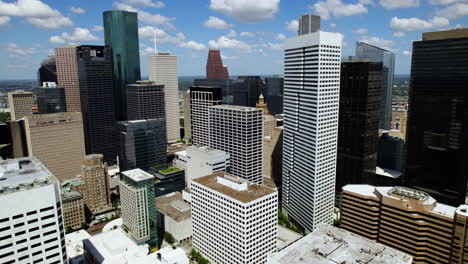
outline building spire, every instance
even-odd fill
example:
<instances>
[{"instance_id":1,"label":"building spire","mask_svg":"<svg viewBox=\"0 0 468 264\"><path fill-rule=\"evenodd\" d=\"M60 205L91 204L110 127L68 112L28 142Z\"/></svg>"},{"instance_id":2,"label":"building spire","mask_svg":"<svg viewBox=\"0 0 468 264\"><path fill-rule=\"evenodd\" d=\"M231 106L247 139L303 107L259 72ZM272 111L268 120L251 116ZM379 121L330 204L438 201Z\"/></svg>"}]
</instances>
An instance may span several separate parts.
<instances>
[{"instance_id":1,"label":"building spire","mask_svg":"<svg viewBox=\"0 0 468 264\"><path fill-rule=\"evenodd\" d=\"M266 105L265 100L263 94L261 93L259 97L259 99L256 105L257 108L262 108L263 110L263 114L265 115L269 115L269 110L268 112L267 103Z\"/></svg>"}]
</instances>

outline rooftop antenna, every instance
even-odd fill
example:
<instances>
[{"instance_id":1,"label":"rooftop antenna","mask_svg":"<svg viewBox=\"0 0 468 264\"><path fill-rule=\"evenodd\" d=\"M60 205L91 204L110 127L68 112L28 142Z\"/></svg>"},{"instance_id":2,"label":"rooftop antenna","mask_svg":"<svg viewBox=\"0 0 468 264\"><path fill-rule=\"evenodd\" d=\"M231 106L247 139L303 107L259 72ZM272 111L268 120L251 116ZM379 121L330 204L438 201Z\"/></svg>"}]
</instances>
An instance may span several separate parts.
<instances>
[{"instance_id":1,"label":"rooftop antenna","mask_svg":"<svg viewBox=\"0 0 468 264\"><path fill-rule=\"evenodd\" d=\"M155 54L159 53L157 51L157 38L155 33L154 38L154 44Z\"/></svg>"}]
</instances>

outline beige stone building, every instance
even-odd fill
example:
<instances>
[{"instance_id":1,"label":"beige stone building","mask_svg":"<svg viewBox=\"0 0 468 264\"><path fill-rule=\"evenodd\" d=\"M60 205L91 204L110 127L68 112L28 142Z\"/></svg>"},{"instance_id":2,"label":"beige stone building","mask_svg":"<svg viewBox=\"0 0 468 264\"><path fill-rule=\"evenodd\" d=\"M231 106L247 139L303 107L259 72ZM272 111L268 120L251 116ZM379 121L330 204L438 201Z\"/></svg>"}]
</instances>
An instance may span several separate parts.
<instances>
[{"instance_id":1,"label":"beige stone building","mask_svg":"<svg viewBox=\"0 0 468 264\"><path fill-rule=\"evenodd\" d=\"M68 192L61 193L62 205L62 212L64 219L64 226L74 229L82 228L81 227L85 222L85 217L83 197L81 193L77 191L72 191Z\"/></svg>"},{"instance_id":2,"label":"beige stone building","mask_svg":"<svg viewBox=\"0 0 468 264\"><path fill-rule=\"evenodd\" d=\"M406 138L407 118L407 111L393 111L392 114L392 122L393 128L389 130L389 135L392 136L402 138L404 141Z\"/></svg>"},{"instance_id":3,"label":"beige stone building","mask_svg":"<svg viewBox=\"0 0 468 264\"><path fill-rule=\"evenodd\" d=\"M107 164L103 162L103 155L99 154L92 154L84 157L83 164L81 167L81 176L83 184L78 187L81 191L84 197L84 201L89 210L94 214L107 211L113 208L110 199L110 178L107 171L108 169Z\"/></svg>"},{"instance_id":4,"label":"beige stone building","mask_svg":"<svg viewBox=\"0 0 468 264\"><path fill-rule=\"evenodd\" d=\"M188 91L183 94L183 106L184 126L184 139L186 140L187 144L191 138L192 139L191 121L190 100L190 91Z\"/></svg>"},{"instance_id":5,"label":"beige stone building","mask_svg":"<svg viewBox=\"0 0 468 264\"><path fill-rule=\"evenodd\" d=\"M376 187L368 185L348 185L343 188L343 196L341 208L341 228L412 255L414 264L467 263L468 257L464 251L467 232L468 205L462 205L458 208L439 203L427 193L403 187Z\"/></svg>"},{"instance_id":6,"label":"beige stone building","mask_svg":"<svg viewBox=\"0 0 468 264\"><path fill-rule=\"evenodd\" d=\"M32 110L33 106L33 100L32 93L26 91L20 90L17 91L8 93L8 100L10 111L10 118L11 120L15 120L23 118L25 115L29 115L33 114Z\"/></svg>"},{"instance_id":7,"label":"beige stone building","mask_svg":"<svg viewBox=\"0 0 468 264\"><path fill-rule=\"evenodd\" d=\"M77 53L76 48L79 46L73 45L67 45L69 46L59 47L55 48L55 54L57 73L57 80L59 86L64 87L65 91L66 103L68 112L81 112L80 96L79 83L79 79L77 63Z\"/></svg>"},{"instance_id":8,"label":"beige stone building","mask_svg":"<svg viewBox=\"0 0 468 264\"><path fill-rule=\"evenodd\" d=\"M24 117L24 126L28 156L32 157L36 157L61 181L72 178L80 174L80 167L82 158L85 154L85 148L83 130L83 123L81 113L76 113L67 112L60 113L37 115L28 115Z\"/></svg>"}]
</instances>

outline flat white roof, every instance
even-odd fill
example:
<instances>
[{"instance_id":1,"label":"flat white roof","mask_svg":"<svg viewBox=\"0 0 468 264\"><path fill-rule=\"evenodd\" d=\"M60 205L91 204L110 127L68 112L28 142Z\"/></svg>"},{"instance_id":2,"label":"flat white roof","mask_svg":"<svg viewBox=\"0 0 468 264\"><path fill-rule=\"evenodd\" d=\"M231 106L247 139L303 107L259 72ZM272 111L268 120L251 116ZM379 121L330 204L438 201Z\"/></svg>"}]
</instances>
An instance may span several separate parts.
<instances>
[{"instance_id":1,"label":"flat white roof","mask_svg":"<svg viewBox=\"0 0 468 264\"><path fill-rule=\"evenodd\" d=\"M396 178L400 177L403 173L399 171L388 169L386 168L376 167L376 174L382 175L387 177Z\"/></svg>"},{"instance_id":2,"label":"flat white roof","mask_svg":"<svg viewBox=\"0 0 468 264\"><path fill-rule=\"evenodd\" d=\"M144 181L145 180L154 179L154 176L142 170L137 168L138 169L127 170L129 171L120 172L132 180L136 182Z\"/></svg>"},{"instance_id":3,"label":"flat white roof","mask_svg":"<svg viewBox=\"0 0 468 264\"><path fill-rule=\"evenodd\" d=\"M23 158L4 160L0 160L0 195L3 193L14 192L46 185L57 182L57 179L52 174L38 159L26 157L27 158Z\"/></svg>"},{"instance_id":4,"label":"flat white roof","mask_svg":"<svg viewBox=\"0 0 468 264\"><path fill-rule=\"evenodd\" d=\"M241 106L237 105L217 105L215 106L210 106L210 108L228 109L232 110L243 111L263 111L262 109L254 107Z\"/></svg>"},{"instance_id":5,"label":"flat white roof","mask_svg":"<svg viewBox=\"0 0 468 264\"><path fill-rule=\"evenodd\" d=\"M364 196L373 197L377 198L378 197L374 194L375 188L375 187L370 185L364 184L350 184L343 187L343 191L347 191L357 193Z\"/></svg>"},{"instance_id":6,"label":"flat white roof","mask_svg":"<svg viewBox=\"0 0 468 264\"><path fill-rule=\"evenodd\" d=\"M71 259L77 257L84 254L83 246L83 240L85 240L91 238L91 236L87 231L83 230L78 230L78 231L70 233L65 235L66 249L67 253L67 257Z\"/></svg>"}]
</instances>

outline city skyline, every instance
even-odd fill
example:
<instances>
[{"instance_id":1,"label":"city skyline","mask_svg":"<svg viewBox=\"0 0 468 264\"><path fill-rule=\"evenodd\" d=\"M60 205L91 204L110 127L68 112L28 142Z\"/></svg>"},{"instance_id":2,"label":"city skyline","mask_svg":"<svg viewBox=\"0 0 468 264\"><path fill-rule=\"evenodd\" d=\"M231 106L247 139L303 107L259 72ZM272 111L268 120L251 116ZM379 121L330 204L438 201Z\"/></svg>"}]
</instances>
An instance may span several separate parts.
<instances>
[{"instance_id":1,"label":"city skyline","mask_svg":"<svg viewBox=\"0 0 468 264\"><path fill-rule=\"evenodd\" d=\"M312 13L322 16L322 31L341 32L344 36L343 56L352 55L356 41L362 41L395 51L396 55L396 74L409 74L412 41L420 39L421 32L432 31L461 27L468 24L467 4L462 1L356 1L345 2L341 0L296 1L292 4L277 0L264 0L261 5L242 4L238 1L227 1L207 0L202 4L185 4L182 8L180 3L173 3L165 1L138 1L130 0L93 2L89 1L71 2L28 0L21 0L17 2L0 2L0 32L10 38L0 43L3 48L0 54L8 62L0 66L0 79L33 79L41 61L51 54L54 47L70 43L104 45L102 14L105 10L118 9L138 11L142 76L149 76L145 62L148 54L154 53L154 34L158 39L158 50L171 52L179 57L180 76L204 75L204 69L198 66L205 63L208 48L220 48L226 65L230 68L231 75L260 74L280 74L283 68L282 57L283 39L296 35L296 23L299 14ZM26 34L14 34L22 31Z\"/></svg>"}]
</instances>

